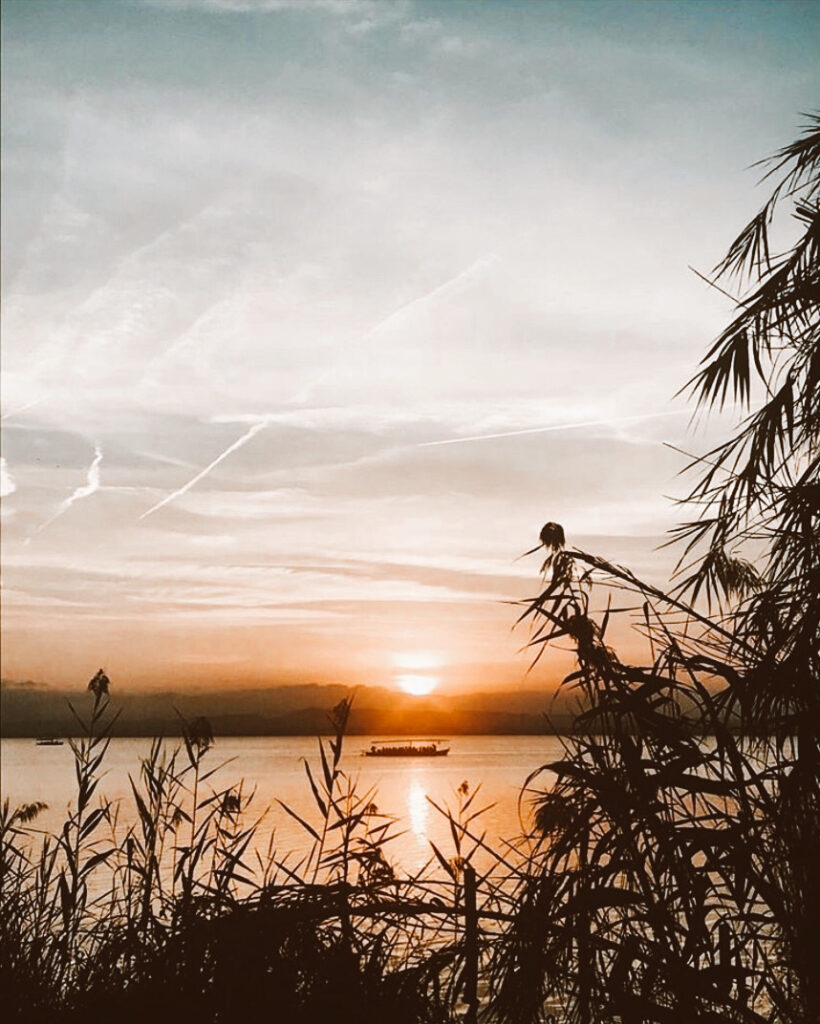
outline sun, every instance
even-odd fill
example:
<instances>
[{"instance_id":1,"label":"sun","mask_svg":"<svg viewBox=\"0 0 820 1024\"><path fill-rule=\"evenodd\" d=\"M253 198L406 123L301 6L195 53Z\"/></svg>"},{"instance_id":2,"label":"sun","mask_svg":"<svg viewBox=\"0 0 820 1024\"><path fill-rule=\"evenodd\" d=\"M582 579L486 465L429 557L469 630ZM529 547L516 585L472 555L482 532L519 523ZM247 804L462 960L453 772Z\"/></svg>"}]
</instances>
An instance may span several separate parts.
<instances>
[{"instance_id":1,"label":"sun","mask_svg":"<svg viewBox=\"0 0 820 1024\"><path fill-rule=\"evenodd\" d=\"M446 660L440 653L422 648L413 650L400 650L393 654L392 661L399 673L395 677L395 682L400 689L406 693L415 696L424 696L429 694L437 688L440 682L439 676L433 671L443 665Z\"/></svg>"},{"instance_id":2,"label":"sun","mask_svg":"<svg viewBox=\"0 0 820 1024\"><path fill-rule=\"evenodd\" d=\"M401 689L406 693L416 696L423 696L432 692L437 686L439 681L437 677L432 675L412 674L404 674L397 676L396 681Z\"/></svg>"}]
</instances>

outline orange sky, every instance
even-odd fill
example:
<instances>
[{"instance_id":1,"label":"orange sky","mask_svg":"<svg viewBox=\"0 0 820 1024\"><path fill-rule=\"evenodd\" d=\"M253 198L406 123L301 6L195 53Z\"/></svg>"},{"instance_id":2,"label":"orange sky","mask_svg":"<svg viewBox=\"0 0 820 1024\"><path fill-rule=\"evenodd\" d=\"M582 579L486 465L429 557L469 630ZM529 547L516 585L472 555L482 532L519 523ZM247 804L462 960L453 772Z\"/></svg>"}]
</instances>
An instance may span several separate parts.
<instances>
[{"instance_id":1,"label":"orange sky","mask_svg":"<svg viewBox=\"0 0 820 1024\"><path fill-rule=\"evenodd\" d=\"M668 497L686 491L676 474L685 460L662 442L702 450L717 433L688 435L689 403L674 396L729 313L729 304L686 268L711 268L759 201L747 165L792 137L795 120L817 94L816 5L656 4L548 4L154 2L100 7L58 0L48 4L4 4L3 62L3 676L80 686L101 664L122 684L151 687L316 681L401 685L400 676L422 675L443 689L551 685L567 665L558 652L526 678L525 631L511 632L515 607L537 587L538 557L516 562L548 519L563 523L570 541L664 582L674 558L655 550L679 514Z\"/></svg>"}]
</instances>

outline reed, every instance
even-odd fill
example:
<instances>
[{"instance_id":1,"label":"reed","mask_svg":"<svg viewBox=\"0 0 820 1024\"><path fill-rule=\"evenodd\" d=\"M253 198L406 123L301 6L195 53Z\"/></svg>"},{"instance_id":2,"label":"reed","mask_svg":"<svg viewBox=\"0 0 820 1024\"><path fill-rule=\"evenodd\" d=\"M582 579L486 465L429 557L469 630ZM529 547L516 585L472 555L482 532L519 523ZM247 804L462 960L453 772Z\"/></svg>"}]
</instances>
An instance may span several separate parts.
<instances>
[{"instance_id":1,"label":"reed","mask_svg":"<svg viewBox=\"0 0 820 1024\"><path fill-rule=\"evenodd\" d=\"M820 875L813 860L820 845L820 411L820 117L814 116L800 139L776 155L767 175L781 175L762 211L741 233L716 271L746 288L729 326L711 348L690 387L706 409L731 397L749 407L756 390L762 397L727 442L691 464L701 475L687 500L698 515L672 538L684 543L678 586L667 593L603 557L567 547L562 527L550 522L541 533L543 587L522 612L536 661L553 642L571 643L578 665L563 683L581 696L576 735L566 737L564 759L548 766L559 781L540 797L536 816L543 840L518 888L513 921L496 947L492 968L494 1015L513 1024L543 1020L548 1001L560 1003L559 1019L584 1024L656 1021L795 1022L820 1019ZM626 664L606 641L614 616L628 616L647 641L647 664ZM790 211L800 233L792 248L779 256L769 237L770 224Z\"/></svg>"},{"instance_id":2,"label":"reed","mask_svg":"<svg viewBox=\"0 0 820 1024\"><path fill-rule=\"evenodd\" d=\"M442 914L441 885L427 873L400 880L390 860L388 845L396 833L396 820L378 811L373 790L360 793L340 765L350 702L344 701L332 711L333 739L319 742L317 767L305 763L306 783L313 800L314 820L282 804L308 836L307 853L297 859L271 845L265 856L255 841L262 814L253 811L253 796L242 783L224 788L217 781L221 765L211 763L214 740L207 721L182 722L182 743L172 748L156 739L131 782L134 824L122 829L117 809L97 792L114 721L106 685L95 689L89 716L75 715L83 736L72 743L77 786L75 803L56 837L37 829L38 803L0 812L0 980L5 1011L18 1020L186 1019L229 1020L273 1004L286 1020L447 1021L453 1019L463 950L456 931ZM467 863L463 853L455 852L452 862Z\"/></svg>"}]
</instances>

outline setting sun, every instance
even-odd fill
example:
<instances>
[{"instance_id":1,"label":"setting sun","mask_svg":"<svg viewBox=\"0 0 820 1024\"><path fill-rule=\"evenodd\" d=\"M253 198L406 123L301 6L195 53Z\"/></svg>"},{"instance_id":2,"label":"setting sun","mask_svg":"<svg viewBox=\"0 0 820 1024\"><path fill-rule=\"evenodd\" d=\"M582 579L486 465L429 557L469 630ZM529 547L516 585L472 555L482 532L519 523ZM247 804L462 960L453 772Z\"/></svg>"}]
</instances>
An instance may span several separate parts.
<instances>
[{"instance_id":1,"label":"setting sun","mask_svg":"<svg viewBox=\"0 0 820 1024\"><path fill-rule=\"evenodd\" d=\"M407 693L417 696L421 696L426 695L432 692L438 684L437 677L429 675L413 674L405 674L397 677L396 681L402 690Z\"/></svg>"}]
</instances>

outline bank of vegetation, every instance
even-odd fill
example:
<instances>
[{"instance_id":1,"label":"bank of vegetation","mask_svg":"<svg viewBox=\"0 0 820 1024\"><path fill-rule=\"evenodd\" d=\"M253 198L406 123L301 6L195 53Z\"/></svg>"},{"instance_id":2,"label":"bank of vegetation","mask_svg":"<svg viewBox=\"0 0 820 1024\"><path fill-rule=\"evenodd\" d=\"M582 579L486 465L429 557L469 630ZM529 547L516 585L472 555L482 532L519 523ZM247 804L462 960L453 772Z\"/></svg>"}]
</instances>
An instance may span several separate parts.
<instances>
[{"instance_id":1,"label":"bank of vegetation","mask_svg":"<svg viewBox=\"0 0 820 1024\"><path fill-rule=\"evenodd\" d=\"M446 1021L461 1019L530 1024L540 1021L783 1024L820 1020L820 551L820 118L766 166L770 190L764 206L733 242L711 283L735 298L734 314L688 386L704 410L732 401L747 408L735 434L691 464L694 481L676 539L682 556L679 577L664 592L603 557L567 546L562 526L549 522L541 532L543 587L522 609L535 657L554 643L574 646L578 664L563 686L577 690L584 710L536 806L534 835L492 851L485 848L475 796L465 790L449 812L453 849L432 851L432 869L416 878L398 878L390 861L390 836L402 825L381 814L374 793L358 793L339 766L349 703L333 711L334 733L306 778L316 814L299 817L312 851L299 862L255 853L252 796L241 786L221 789L212 783L207 722L189 723L176 754L157 743L132 780L137 824L119 830L115 811L97 793L110 723L106 679L91 680L93 709L75 749L78 801L58 835L37 836L38 805L4 807L0 827L0 977L4 1010L17 1020L233 1020L265 1014L284 1021ZM613 618L629 615L652 653L644 665L624 662L606 639Z\"/></svg>"}]
</instances>

